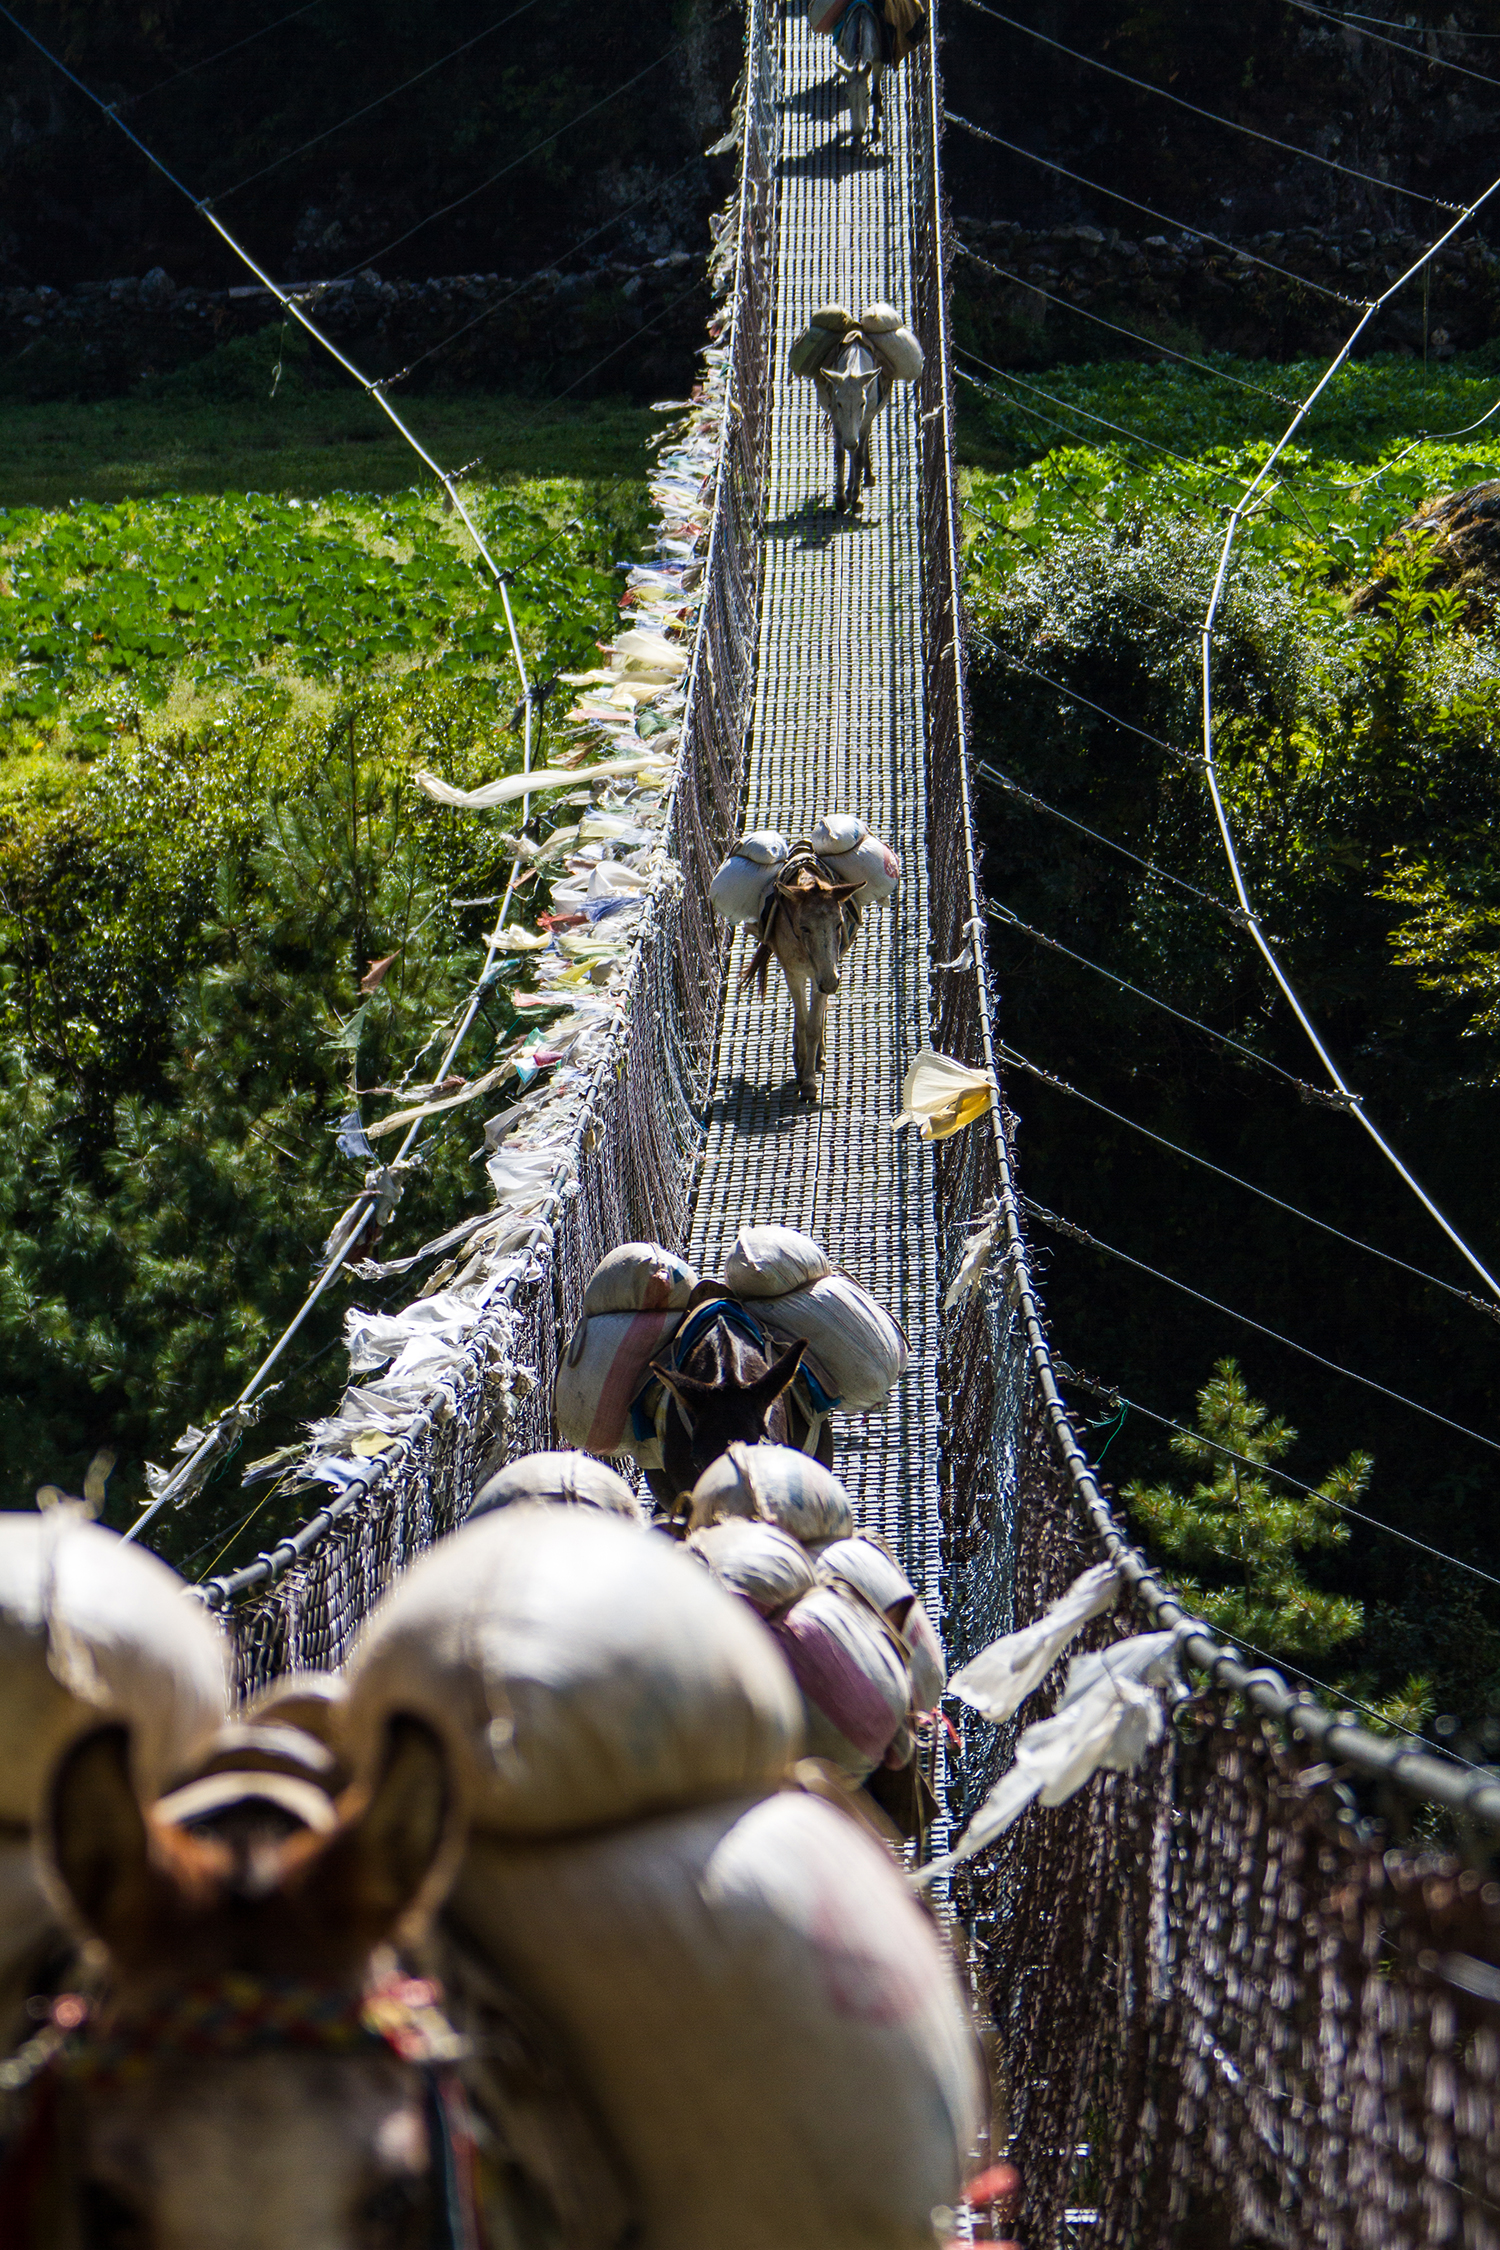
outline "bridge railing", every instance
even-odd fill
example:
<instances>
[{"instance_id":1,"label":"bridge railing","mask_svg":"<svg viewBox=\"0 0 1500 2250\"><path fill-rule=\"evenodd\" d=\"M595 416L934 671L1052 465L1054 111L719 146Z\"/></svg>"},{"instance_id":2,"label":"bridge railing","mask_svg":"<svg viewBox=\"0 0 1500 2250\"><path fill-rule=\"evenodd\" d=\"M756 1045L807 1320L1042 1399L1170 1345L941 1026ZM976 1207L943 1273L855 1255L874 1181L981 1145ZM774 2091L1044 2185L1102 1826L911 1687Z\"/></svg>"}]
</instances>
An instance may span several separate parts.
<instances>
[{"instance_id":1,"label":"bridge railing","mask_svg":"<svg viewBox=\"0 0 1500 2250\"><path fill-rule=\"evenodd\" d=\"M1005 1109L938 1149L937 1178L947 1277L956 1267L968 1228L998 1211L999 1239L989 1278L946 1319L939 1369L949 1661L1036 1617L1081 1568L1109 1553L1126 1582L1118 1613L1089 1630L1095 1645L1113 1636L1176 1625L1196 1687L1157 1751L1134 1775L1102 1775L1062 1807L1033 1808L953 1885L977 1994L995 2029L997 2154L1009 2147L1027 2182L1019 2232L1039 2250L1070 2240L1131 2249L1411 2250L1437 2243L1500 2250L1500 1882L1487 1879L1500 1818L1495 1780L1399 1739L1377 1738L1214 1643L1122 1534L1073 1430L1048 1350L1014 1191ZM934 961L973 964L934 971L934 1043L993 1071L995 1054L972 806L940 150L942 105L935 20L914 61L920 88L916 323L925 348L923 493ZM954 1774L955 1820L975 1809L1015 1738L969 1718Z\"/></svg>"},{"instance_id":2,"label":"bridge railing","mask_svg":"<svg viewBox=\"0 0 1500 2250\"><path fill-rule=\"evenodd\" d=\"M326 1508L246 1568L199 1589L230 1625L246 1690L287 1669L336 1668L363 1618L403 1564L463 1520L479 1463L548 1444L552 1377L596 1259L624 1238L680 1239L702 1136L700 1117L727 949L707 892L739 808L753 689L773 310L778 97L775 42L764 35L764 0L750 0L741 105L741 174L727 268L726 399L700 617L688 682L665 846L682 874L648 901L629 971L620 1024L587 1089L570 1151L558 1165L549 1211L550 1233L528 1281L506 1285L485 1309L459 1362L396 1450L375 1458Z\"/></svg>"}]
</instances>

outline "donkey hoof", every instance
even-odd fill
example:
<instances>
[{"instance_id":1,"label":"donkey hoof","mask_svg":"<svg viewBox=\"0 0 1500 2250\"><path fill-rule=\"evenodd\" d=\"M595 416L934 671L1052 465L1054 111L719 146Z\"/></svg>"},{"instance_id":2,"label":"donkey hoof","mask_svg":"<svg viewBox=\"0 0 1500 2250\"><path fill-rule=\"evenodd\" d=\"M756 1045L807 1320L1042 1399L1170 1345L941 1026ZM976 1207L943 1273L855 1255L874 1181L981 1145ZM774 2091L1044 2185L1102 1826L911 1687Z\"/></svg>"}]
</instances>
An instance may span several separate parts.
<instances>
[{"instance_id":1,"label":"donkey hoof","mask_svg":"<svg viewBox=\"0 0 1500 2250\"><path fill-rule=\"evenodd\" d=\"M810 1104L817 1104L820 1098L820 1087L817 1081L799 1083L798 1092L799 1099Z\"/></svg>"}]
</instances>

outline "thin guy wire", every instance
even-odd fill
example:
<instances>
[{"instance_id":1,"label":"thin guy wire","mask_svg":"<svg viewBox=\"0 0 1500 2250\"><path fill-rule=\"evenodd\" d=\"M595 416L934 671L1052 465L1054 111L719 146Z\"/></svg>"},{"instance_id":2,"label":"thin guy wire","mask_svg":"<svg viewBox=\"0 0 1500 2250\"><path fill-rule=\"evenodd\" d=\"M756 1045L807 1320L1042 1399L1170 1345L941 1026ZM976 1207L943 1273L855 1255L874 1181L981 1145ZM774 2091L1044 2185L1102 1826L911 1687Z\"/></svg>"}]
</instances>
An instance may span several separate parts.
<instances>
[{"instance_id":1,"label":"thin guy wire","mask_svg":"<svg viewBox=\"0 0 1500 2250\"><path fill-rule=\"evenodd\" d=\"M1060 1375L1085 1390L1140 1415L1254 1471L1272 1477L1382 1533L1486 1583L1500 1588L1500 1578L1345 1503L1337 1500L1270 1463L1258 1463L1217 1441L1128 1397L1118 1387L1104 1384L1061 1361L1055 1363Z\"/></svg>"},{"instance_id":2,"label":"thin guy wire","mask_svg":"<svg viewBox=\"0 0 1500 2250\"><path fill-rule=\"evenodd\" d=\"M382 379L389 386L404 380L426 361L447 348L482 323L566 259L573 256L636 210L660 196L700 159L690 158L677 171L613 214L608 220L577 239L547 265L533 273L446 337L423 352L393 375Z\"/></svg>"},{"instance_id":3,"label":"thin guy wire","mask_svg":"<svg viewBox=\"0 0 1500 2250\"><path fill-rule=\"evenodd\" d=\"M537 0L521 0L521 5L385 93L229 187L216 192L216 199L223 199L238 193L296 158L397 97L508 24L537 4Z\"/></svg>"},{"instance_id":4,"label":"thin guy wire","mask_svg":"<svg viewBox=\"0 0 1500 2250\"><path fill-rule=\"evenodd\" d=\"M1441 67L1494 87L1500 86L1500 80L1490 74L1478 72L1460 63L1408 46L1367 28L1344 16L1313 4L1313 0L1291 0L1291 4L1340 28L1352 30L1355 36L1370 40L1401 53L1414 62L1430 67Z\"/></svg>"},{"instance_id":5,"label":"thin guy wire","mask_svg":"<svg viewBox=\"0 0 1500 2250\"><path fill-rule=\"evenodd\" d=\"M1305 160L1313 162L1389 194L1393 193L1450 212L1459 208L1445 201L1369 174L1216 113L1073 48L987 4L987 0L966 0L966 5L1066 55L1072 59L1214 123Z\"/></svg>"},{"instance_id":6,"label":"thin guy wire","mask_svg":"<svg viewBox=\"0 0 1500 2250\"><path fill-rule=\"evenodd\" d=\"M1095 712L1195 769L1201 769L1203 762L1199 754L1189 753L1127 720L1068 686L1028 665L987 639L981 639L979 644L999 655L1013 668L1051 688L1063 696Z\"/></svg>"},{"instance_id":7,"label":"thin guy wire","mask_svg":"<svg viewBox=\"0 0 1500 2250\"><path fill-rule=\"evenodd\" d=\"M161 175L197 208L231 248L295 318L373 398L444 487L493 576L502 601L524 699L523 772L531 772L533 697L504 576L495 562L450 476L430 457L374 383L369 381L255 262L201 198L195 197L120 118L0 2L0 14L124 133ZM363 1227L352 1223L342 1246L321 1273L300 1310L229 1409L224 1411L150 1504L123 1535L125 1540L135 1539L186 1483L200 1463L214 1453L224 1421L253 1400L271 1371L343 1265ZM443 1077L478 1010L484 986L497 951L520 860L516 861L474 996L437 1075ZM392 1171L408 1151L421 1123L418 1119L409 1130L401 1149L385 1171ZM367 1189L351 1208L351 1215L378 1200L379 1189ZM520 819L524 826L530 796L522 795Z\"/></svg>"},{"instance_id":8,"label":"thin guy wire","mask_svg":"<svg viewBox=\"0 0 1500 2250\"><path fill-rule=\"evenodd\" d=\"M1061 942L1021 920L1011 909L991 900L986 908L990 916L1106 979L1115 985L1242 1056L1296 1088L1303 1095L1326 1101L1333 1099L1235 1039L1176 1009L1162 999L1076 952Z\"/></svg>"},{"instance_id":9,"label":"thin guy wire","mask_svg":"<svg viewBox=\"0 0 1500 2250\"><path fill-rule=\"evenodd\" d=\"M957 252L996 276L1031 291L1068 312L1128 338L1160 355L1180 362L1229 385L1282 405L1294 405L1295 401L1282 394L1239 378L1203 359L1179 351L1072 302L1042 287L1035 281L999 266L962 242L955 240L954 247Z\"/></svg>"},{"instance_id":10,"label":"thin guy wire","mask_svg":"<svg viewBox=\"0 0 1500 2250\"><path fill-rule=\"evenodd\" d=\"M1282 1668L1326 1695L1335 1705L1353 1708L1385 1727L1423 1745L1425 1749L1473 1772L1481 1772L1489 1770L1459 1756L1445 1746L1440 1748L1429 1743L1425 1736L1357 1698L1344 1689L1322 1680L1288 1658L1274 1656L1217 1622L1214 1627L1227 1641L1270 1664Z\"/></svg>"},{"instance_id":11,"label":"thin guy wire","mask_svg":"<svg viewBox=\"0 0 1500 2250\"><path fill-rule=\"evenodd\" d=\"M1241 921L1240 910L1198 886L1142 857L1116 841L1034 795L996 767L981 759L976 762L976 770L983 778L1059 822L1067 825L1140 868L1155 879L1172 885L1194 899L1213 908L1232 922Z\"/></svg>"},{"instance_id":12,"label":"thin guy wire","mask_svg":"<svg viewBox=\"0 0 1500 2250\"><path fill-rule=\"evenodd\" d=\"M431 212L404 232L386 242L360 261L360 266L347 268L341 278L345 278L405 243L428 225L448 215L498 183L503 178L600 110L607 107L680 50L685 41L677 40L632 77L527 149L470 190Z\"/></svg>"},{"instance_id":13,"label":"thin guy wire","mask_svg":"<svg viewBox=\"0 0 1500 2250\"><path fill-rule=\"evenodd\" d=\"M1177 615L1137 593L1121 589L1116 596L1141 611L1143 615L1155 619L1179 632L1193 629ZM959 504L963 511L1001 536L1016 539L1024 538L1023 534L968 500L961 500ZM1103 531L1117 528L1091 504L1089 496L1059 469L1054 471L1076 498L1085 511ZM1014 662L986 636L975 635L976 643L1008 662ZM1127 729L1138 733L1142 731L1118 715L1098 705L1090 706ZM1201 766L1201 755L1173 749L1173 754L1192 765ZM1035 414L1035 410L1018 401L1014 410L1021 415ZM965 375L964 370L955 370L964 380L974 384L974 379ZM1173 504L1172 495L1163 495L1163 505ZM994 396L985 388L975 384L988 397ZM1160 742L1159 747L1170 750L1173 746ZM1155 741L1159 739L1148 735L1146 739ZM1045 676L1034 672L1034 676L1040 679ZM1072 694L1073 690L1061 690L1066 694Z\"/></svg>"},{"instance_id":14,"label":"thin guy wire","mask_svg":"<svg viewBox=\"0 0 1500 2250\"><path fill-rule=\"evenodd\" d=\"M1453 1296L1491 1320L1500 1322L1500 1308L1444 1279L1431 1274L1288 1203L1271 1192L1231 1172L1119 1112L1038 1065L1002 1041L1000 1051L1005 1062L1078 1101L1181 1158L1195 1164L1295 1218L1418 1279Z\"/></svg>"},{"instance_id":15,"label":"thin guy wire","mask_svg":"<svg viewBox=\"0 0 1500 2250\"><path fill-rule=\"evenodd\" d=\"M1173 228L1196 241L1205 242L1230 253L1235 258L1259 266L1328 299L1356 308L1368 300L1356 299L1265 258L1200 227L1192 227L1114 189L1109 188L998 135L945 108L944 120L991 143Z\"/></svg>"},{"instance_id":16,"label":"thin guy wire","mask_svg":"<svg viewBox=\"0 0 1500 2250\"><path fill-rule=\"evenodd\" d=\"M1216 768L1212 668L1214 630L1236 536L1250 503L1302 423L1349 356L1367 324L1475 214L1500 188L1498 178L1457 217L1436 243L1368 307L1345 342L1306 397L1229 516L1214 583L1201 630L1204 770L1216 819L1239 903L1249 918L1249 933L1327 1073L1362 1127L1470 1265L1500 1300L1500 1282L1478 1258L1365 1112L1359 1098L1352 1093L1316 1029L1255 916L1220 790Z\"/></svg>"},{"instance_id":17,"label":"thin guy wire","mask_svg":"<svg viewBox=\"0 0 1500 2250\"><path fill-rule=\"evenodd\" d=\"M209 67L257 40L310 12L322 0L306 0L304 4L209 56L186 66L139 94L128 98L132 107L177 83L183 78Z\"/></svg>"},{"instance_id":18,"label":"thin guy wire","mask_svg":"<svg viewBox=\"0 0 1500 2250\"><path fill-rule=\"evenodd\" d=\"M1041 1224L1058 1233L1108 1255L1304 1357L1328 1371L1345 1378L1499 1454L1500 1441L1479 1433L1367 1376L1347 1368L1243 1312L1214 1299L1094 1235L1024 1195L1018 1200Z\"/></svg>"},{"instance_id":19,"label":"thin guy wire","mask_svg":"<svg viewBox=\"0 0 1500 2250\"><path fill-rule=\"evenodd\" d=\"M1041 387L1028 382L1011 371L997 368L967 347L955 346L956 351L993 375L1080 415L1084 418L1134 442L1149 448L1188 468L1198 466L1191 458L1180 454L1160 441L1099 415L1071 400L1062 399ZM1227 482L1221 475L1216 481Z\"/></svg>"}]
</instances>

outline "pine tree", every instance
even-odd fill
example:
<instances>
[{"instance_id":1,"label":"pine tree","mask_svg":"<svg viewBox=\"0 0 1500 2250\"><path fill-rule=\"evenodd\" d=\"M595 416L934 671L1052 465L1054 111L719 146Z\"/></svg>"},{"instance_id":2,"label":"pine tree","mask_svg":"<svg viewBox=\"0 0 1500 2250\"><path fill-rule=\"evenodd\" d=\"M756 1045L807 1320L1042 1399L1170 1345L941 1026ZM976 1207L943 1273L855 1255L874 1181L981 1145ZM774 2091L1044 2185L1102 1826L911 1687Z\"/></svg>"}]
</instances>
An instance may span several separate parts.
<instances>
[{"instance_id":1,"label":"pine tree","mask_svg":"<svg viewBox=\"0 0 1500 2250\"><path fill-rule=\"evenodd\" d=\"M1316 1658L1358 1637L1364 1626L1363 1606L1355 1599L1321 1592L1307 1581L1298 1556L1347 1545L1350 1525L1340 1509L1357 1502L1367 1489L1374 1461L1360 1451L1329 1472L1315 1492L1303 1493L1259 1472L1289 1452L1298 1433L1252 1396L1237 1362L1228 1358L1217 1363L1213 1377L1197 1394L1197 1432L1173 1435L1172 1450L1207 1476L1185 1493L1170 1484L1129 1483L1122 1496L1159 1557L1171 1567L1170 1574L1188 1604L1222 1632L1276 1658Z\"/></svg>"}]
</instances>

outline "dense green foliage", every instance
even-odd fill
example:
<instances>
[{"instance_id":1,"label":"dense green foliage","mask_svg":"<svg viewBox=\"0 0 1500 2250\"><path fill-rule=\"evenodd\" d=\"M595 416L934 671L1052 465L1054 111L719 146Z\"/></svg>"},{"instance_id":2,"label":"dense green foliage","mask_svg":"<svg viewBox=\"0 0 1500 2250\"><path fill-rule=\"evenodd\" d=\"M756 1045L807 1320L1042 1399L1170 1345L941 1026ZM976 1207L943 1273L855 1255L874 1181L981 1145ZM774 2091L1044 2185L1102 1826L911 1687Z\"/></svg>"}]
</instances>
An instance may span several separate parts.
<instances>
[{"instance_id":1,"label":"dense green foliage","mask_svg":"<svg viewBox=\"0 0 1500 2250\"><path fill-rule=\"evenodd\" d=\"M424 498L408 493L299 509L294 499L231 495L0 517L7 546L9 805L0 833L0 1352L7 1374L0 1480L12 1506L45 1477L76 1490L92 1448L106 1441L123 1456L110 1496L117 1521L141 1493L141 1463L232 1398L303 1294L321 1242L362 1182L364 1166L337 1153L332 1127L352 1107L373 1121L402 1077L420 1083L478 969L515 817L438 808L411 782L419 765L468 787L519 764L515 667L461 533ZM512 589L534 677L586 660L616 617L615 559L635 546L645 521L643 487L555 485L473 492ZM412 1247L484 1201L488 1185L469 1159L478 1123L465 1111L439 1121L399 1210L400 1239ZM268 1451L332 1400L343 1296L309 1324L249 1451ZM500 1061L522 1035L504 976L489 990L463 1059L476 1070ZM204 1568L236 1515L233 1468L194 1514L188 1560ZM373 992L358 989L371 961L396 959ZM276 1500L254 1526L257 1541L290 1507ZM401 1283L360 1285L374 1304Z\"/></svg>"},{"instance_id":2,"label":"dense green foliage","mask_svg":"<svg viewBox=\"0 0 1500 2250\"><path fill-rule=\"evenodd\" d=\"M1411 446L1414 429L1461 429L1492 405L1495 381L1472 367L1370 362L1348 371L1240 539L1220 616L1213 672L1222 785L1249 887L1311 1013L1381 1125L1481 1254L1495 1242L1494 1089L1500 1081L1500 898L1489 828L1500 777L1500 674L1486 589L1438 587L1421 541L1399 552L1380 608L1352 617L1347 603L1417 499L1494 472L1481 432ZM1189 456L1168 462L1131 438L1061 449L1005 408L983 439L1006 468L971 478L971 597L979 641L974 686L983 755L1038 796L1222 900L1230 882L1194 750L1201 736L1199 632L1219 555L1226 511L1265 455L1240 394L1204 375L1118 366L1049 377L1057 395ZM1459 1299L1380 1265L1012 1069L1028 1191L1117 1248L1485 1436L1500 1431L1494 1331ZM1026 937L994 930L1005 1037L1038 1064L1120 1114L1464 1289L1479 1284L1353 1124ZM1229 1348L1253 1352L1253 1379L1328 1455L1373 1454L1369 1510L1444 1551L1488 1568L1484 1500L1493 1469L1483 1446L1337 1377L1114 1260L1064 1244L1044 1259L1059 1349L1104 1383L1184 1421L1207 1368ZM1226 917L995 787L988 797L991 892L1022 919L1307 1080L1322 1072L1254 954ZM1359 1527L1346 1547L1306 1559L1309 1584L1364 1605L1360 1637L1303 1656L1313 1674L1350 1657L1382 1696L1431 1671L1441 1700L1474 1717L1500 1707L1500 1639L1477 1581ZM1110 1460L1138 1483L1159 1482L1157 1440L1130 1418Z\"/></svg>"}]
</instances>

